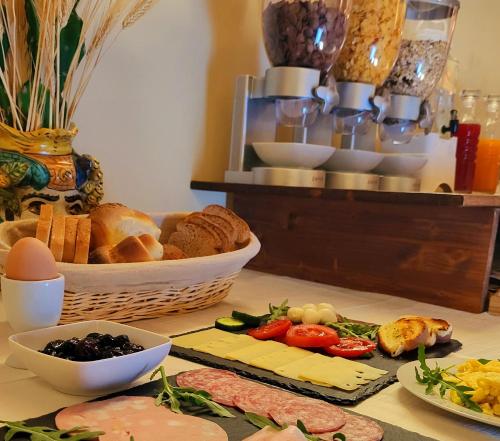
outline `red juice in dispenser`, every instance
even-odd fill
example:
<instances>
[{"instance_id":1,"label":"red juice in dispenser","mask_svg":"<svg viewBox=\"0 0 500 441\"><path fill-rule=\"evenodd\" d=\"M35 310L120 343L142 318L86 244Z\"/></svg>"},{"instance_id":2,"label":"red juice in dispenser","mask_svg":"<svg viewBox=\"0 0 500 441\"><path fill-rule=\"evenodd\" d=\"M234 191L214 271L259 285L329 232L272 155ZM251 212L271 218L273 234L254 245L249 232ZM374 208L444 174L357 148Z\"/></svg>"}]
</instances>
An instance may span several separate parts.
<instances>
[{"instance_id":1,"label":"red juice in dispenser","mask_svg":"<svg viewBox=\"0 0 500 441\"><path fill-rule=\"evenodd\" d=\"M463 117L460 123L456 134L457 140L456 165L455 186L455 192L472 193L473 187L479 138L481 133L481 126L479 123L479 119L476 114L477 110L477 105L481 95L481 92L477 90L467 90L462 93Z\"/></svg>"},{"instance_id":2,"label":"red juice in dispenser","mask_svg":"<svg viewBox=\"0 0 500 441\"><path fill-rule=\"evenodd\" d=\"M478 144L481 131L481 124L464 123L466 124L461 123L459 126L458 131L456 135L458 139L457 143L456 164L455 187L456 192L468 193L472 192L475 172Z\"/></svg>"}]
</instances>

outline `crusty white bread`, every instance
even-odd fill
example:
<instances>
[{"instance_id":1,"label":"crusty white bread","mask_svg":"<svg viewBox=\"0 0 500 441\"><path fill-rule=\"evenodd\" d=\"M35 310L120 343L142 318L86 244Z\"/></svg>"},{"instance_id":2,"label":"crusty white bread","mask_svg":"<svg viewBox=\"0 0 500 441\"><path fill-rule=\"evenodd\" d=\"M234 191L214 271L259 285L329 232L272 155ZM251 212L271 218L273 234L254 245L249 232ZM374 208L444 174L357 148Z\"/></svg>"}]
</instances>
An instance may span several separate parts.
<instances>
[{"instance_id":1,"label":"crusty white bread","mask_svg":"<svg viewBox=\"0 0 500 441\"><path fill-rule=\"evenodd\" d=\"M179 260L187 258L187 256L182 250L175 246L170 244L164 244L163 247L163 255L162 260Z\"/></svg>"},{"instance_id":2,"label":"crusty white bread","mask_svg":"<svg viewBox=\"0 0 500 441\"><path fill-rule=\"evenodd\" d=\"M50 238L50 249L57 263L62 261L64 248L65 230L65 215L54 215L52 223Z\"/></svg>"},{"instance_id":3,"label":"crusty white bread","mask_svg":"<svg viewBox=\"0 0 500 441\"><path fill-rule=\"evenodd\" d=\"M229 234L223 229L218 225L210 220L206 214L202 213L195 212L186 217L183 221L185 223L189 223L203 226L213 234L216 239L221 252L227 252L234 249L234 242L232 242Z\"/></svg>"},{"instance_id":4,"label":"crusty white bread","mask_svg":"<svg viewBox=\"0 0 500 441\"><path fill-rule=\"evenodd\" d=\"M214 255L220 253L220 246L216 237L214 237L214 233L210 232L205 226L182 222L181 222L177 226L177 231L170 236L168 244L175 246L184 252L187 257L198 257Z\"/></svg>"},{"instance_id":5,"label":"crusty white bread","mask_svg":"<svg viewBox=\"0 0 500 441\"><path fill-rule=\"evenodd\" d=\"M68 263L73 263L75 254L76 243L78 220L78 218L69 216L65 217L65 224L64 247L63 252L62 261Z\"/></svg>"},{"instance_id":6,"label":"crusty white bread","mask_svg":"<svg viewBox=\"0 0 500 441\"><path fill-rule=\"evenodd\" d=\"M89 259L89 264L109 264L114 263L110 254L110 252L113 247L109 245L104 245L90 252Z\"/></svg>"},{"instance_id":7,"label":"crusty white bread","mask_svg":"<svg viewBox=\"0 0 500 441\"><path fill-rule=\"evenodd\" d=\"M453 328L451 324L445 320L441 319L437 319L429 317L411 316L404 316L401 318L418 318L424 321L428 327L431 334L435 336L435 343L445 343L450 341L453 332Z\"/></svg>"},{"instance_id":8,"label":"crusty white bread","mask_svg":"<svg viewBox=\"0 0 500 441\"><path fill-rule=\"evenodd\" d=\"M404 352L414 350L421 344L425 344L429 342L430 332L425 322L419 318L402 318L381 326L378 332L378 336L379 346L393 357L397 357Z\"/></svg>"},{"instance_id":9,"label":"crusty white bread","mask_svg":"<svg viewBox=\"0 0 500 441\"><path fill-rule=\"evenodd\" d=\"M111 263L126 263L149 262L154 261L154 259L142 241L137 236L129 236L113 247L109 252Z\"/></svg>"},{"instance_id":10,"label":"crusty white bread","mask_svg":"<svg viewBox=\"0 0 500 441\"><path fill-rule=\"evenodd\" d=\"M79 218L77 226L77 231L75 247L75 253L73 263L78 264L86 264L88 263L91 232L91 225L92 223L90 218Z\"/></svg>"},{"instance_id":11,"label":"crusty white bread","mask_svg":"<svg viewBox=\"0 0 500 441\"><path fill-rule=\"evenodd\" d=\"M49 204L43 204L40 209L40 214L37 225L36 234L36 238L43 242L45 245L49 246L50 236L52 224L53 216L53 206Z\"/></svg>"},{"instance_id":12,"label":"crusty white bread","mask_svg":"<svg viewBox=\"0 0 500 441\"><path fill-rule=\"evenodd\" d=\"M138 237L143 244L146 248L154 260L162 260L164 251L162 244L158 241L150 234L144 234Z\"/></svg>"},{"instance_id":13,"label":"crusty white bread","mask_svg":"<svg viewBox=\"0 0 500 441\"><path fill-rule=\"evenodd\" d=\"M209 205L202 211L205 213L219 216L225 219L233 225L237 232L237 237L236 242L239 244L246 244L250 239L250 229L247 223L232 211L224 207L217 205Z\"/></svg>"},{"instance_id":14,"label":"crusty white bread","mask_svg":"<svg viewBox=\"0 0 500 441\"><path fill-rule=\"evenodd\" d=\"M89 216L92 221L92 227L91 250L92 250L104 245L116 245L129 236L139 236L143 234L150 234L158 241L161 231L151 217L139 211L131 209L121 204L111 203L107 203L99 206L91 210Z\"/></svg>"}]
</instances>

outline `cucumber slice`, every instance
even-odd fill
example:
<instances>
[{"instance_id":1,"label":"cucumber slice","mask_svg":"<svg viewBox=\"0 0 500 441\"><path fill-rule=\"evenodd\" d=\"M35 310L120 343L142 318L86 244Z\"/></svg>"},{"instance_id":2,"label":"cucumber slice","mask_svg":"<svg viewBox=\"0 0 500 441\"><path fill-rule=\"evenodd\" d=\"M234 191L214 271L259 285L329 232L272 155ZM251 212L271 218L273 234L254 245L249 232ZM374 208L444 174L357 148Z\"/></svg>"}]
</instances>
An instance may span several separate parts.
<instances>
[{"instance_id":1,"label":"cucumber slice","mask_svg":"<svg viewBox=\"0 0 500 441\"><path fill-rule=\"evenodd\" d=\"M223 317L218 319L217 319L215 323L215 327L222 330L231 331L238 331L244 328L245 328L245 323L243 321L236 319L232 317Z\"/></svg>"},{"instance_id":2,"label":"cucumber slice","mask_svg":"<svg viewBox=\"0 0 500 441\"><path fill-rule=\"evenodd\" d=\"M262 316L255 316L245 313L237 311L233 311L232 314L232 318L241 321L246 325L250 327L259 327L263 318Z\"/></svg>"}]
</instances>

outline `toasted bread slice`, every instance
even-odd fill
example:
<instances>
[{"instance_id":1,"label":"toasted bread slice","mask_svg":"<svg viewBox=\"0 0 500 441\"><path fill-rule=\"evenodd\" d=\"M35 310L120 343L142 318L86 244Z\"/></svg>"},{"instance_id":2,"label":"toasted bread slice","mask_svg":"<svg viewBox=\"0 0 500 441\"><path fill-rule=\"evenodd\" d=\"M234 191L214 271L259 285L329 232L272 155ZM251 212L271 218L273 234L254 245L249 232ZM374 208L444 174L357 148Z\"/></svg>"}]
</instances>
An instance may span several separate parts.
<instances>
[{"instance_id":1,"label":"toasted bread slice","mask_svg":"<svg viewBox=\"0 0 500 441\"><path fill-rule=\"evenodd\" d=\"M80 218L78 221L77 230L75 252L73 263L78 264L88 264L90 242L91 232L91 220L88 218Z\"/></svg>"},{"instance_id":2,"label":"toasted bread slice","mask_svg":"<svg viewBox=\"0 0 500 441\"><path fill-rule=\"evenodd\" d=\"M50 237L50 249L55 258L56 262L61 262L63 256L65 233L65 215L54 215L53 219Z\"/></svg>"},{"instance_id":3,"label":"toasted bread slice","mask_svg":"<svg viewBox=\"0 0 500 441\"><path fill-rule=\"evenodd\" d=\"M39 219L38 220L36 232L36 238L45 243L45 245L49 246L50 237L52 225L53 217L53 206L49 204L45 204L41 206Z\"/></svg>"},{"instance_id":4,"label":"toasted bread slice","mask_svg":"<svg viewBox=\"0 0 500 441\"><path fill-rule=\"evenodd\" d=\"M77 234L78 218L69 216L65 218L65 228L64 245L62 261L68 263L73 263L75 255L76 242Z\"/></svg>"},{"instance_id":5,"label":"toasted bread slice","mask_svg":"<svg viewBox=\"0 0 500 441\"><path fill-rule=\"evenodd\" d=\"M205 226L182 222L177 225L178 231L171 235L168 243L175 246L184 252L187 257L198 257L214 255L220 253L220 247L218 241L210 231Z\"/></svg>"},{"instance_id":6,"label":"toasted bread slice","mask_svg":"<svg viewBox=\"0 0 500 441\"><path fill-rule=\"evenodd\" d=\"M250 229L247 223L232 211L224 207L217 205L209 205L202 211L205 213L219 216L225 219L233 225L237 232L237 237L236 242L239 244L246 244L250 239Z\"/></svg>"},{"instance_id":7,"label":"toasted bread slice","mask_svg":"<svg viewBox=\"0 0 500 441\"><path fill-rule=\"evenodd\" d=\"M418 318L424 321L428 327L431 334L435 335L435 343L445 343L450 341L453 331L452 325L448 322L442 319L437 319L428 317L410 316L404 316L401 318Z\"/></svg>"},{"instance_id":8,"label":"toasted bread slice","mask_svg":"<svg viewBox=\"0 0 500 441\"><path fill-rule=\"evenodd\" d=\"M397 357L406 351L410 351L415 349L421 344L425 344L429 341L430 335L429 329L424 321L419 318L403 318L396 321L384 325L379 329L378 334L379 344L382 349L393 357Z\"/></svg>"}]
</instances>

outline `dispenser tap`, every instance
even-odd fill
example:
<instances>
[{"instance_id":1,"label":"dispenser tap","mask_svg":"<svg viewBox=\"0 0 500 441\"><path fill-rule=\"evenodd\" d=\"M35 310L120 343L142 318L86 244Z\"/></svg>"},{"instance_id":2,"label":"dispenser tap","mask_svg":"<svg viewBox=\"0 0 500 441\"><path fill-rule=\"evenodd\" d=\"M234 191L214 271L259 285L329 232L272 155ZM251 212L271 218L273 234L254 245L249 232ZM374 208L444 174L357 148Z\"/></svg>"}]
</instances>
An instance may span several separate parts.
<instances>
[{"instance_id":1,"label":"dispenser tap","mask_svg":"<svg viewBox=\"0 0 500 441\"><path fill-rule=\"evenodd\" d=\"M321 110L323 114L330 114L333 110L338 105L340 101L340 97L338 92L336 83L333 77L329 75L327 85L323 86L317 86L313 91L314 96L322 101L322 106Z\"/></svg>"}]
</instances>

